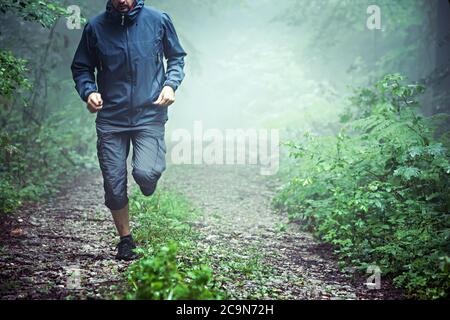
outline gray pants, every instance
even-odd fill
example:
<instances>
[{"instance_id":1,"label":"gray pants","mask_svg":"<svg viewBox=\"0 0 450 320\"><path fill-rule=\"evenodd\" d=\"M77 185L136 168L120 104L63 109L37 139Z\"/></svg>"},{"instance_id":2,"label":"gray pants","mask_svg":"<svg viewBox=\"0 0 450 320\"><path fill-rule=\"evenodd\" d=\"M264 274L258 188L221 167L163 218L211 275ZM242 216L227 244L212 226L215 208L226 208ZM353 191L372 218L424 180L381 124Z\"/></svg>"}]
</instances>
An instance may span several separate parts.
<instances>
[{"instance_id":1,"label":"gray pants","mask_svg":"<svg viewBox=\"0 0 450 320\"><path fill-rule=\"evenodd\" d=\"M132 166L132 175L144 195L149 196L153 194L156 188L157 183L162 173L166 168L166 159L165 161L166 148L164 136L165 130L165 123L153 123L144 126L136 127L119 127L102 124L97 124L96 128L97 134L97 154L104 181L105 201L105 205L112 210L118 210L123 208L128 204L127 187L127 160L130 148L130 141L133 145Z\"/></svg>"}]
</instances>

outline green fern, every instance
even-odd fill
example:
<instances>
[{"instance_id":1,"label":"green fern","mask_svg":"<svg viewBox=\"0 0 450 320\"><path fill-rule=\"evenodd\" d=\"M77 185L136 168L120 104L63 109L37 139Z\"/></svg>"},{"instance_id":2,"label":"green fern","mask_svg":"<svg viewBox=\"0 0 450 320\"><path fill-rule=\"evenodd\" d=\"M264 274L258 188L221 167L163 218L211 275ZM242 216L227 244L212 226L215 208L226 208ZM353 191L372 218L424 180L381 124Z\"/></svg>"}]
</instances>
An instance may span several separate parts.
<instances>
[{"instance_id":1,"label":"green fern","mask_svg":"<svg viewBox=\"0 0 450 320\"><path fill-rule=\"evenodd\" d=\"M394 276L396 285L404 288L410 295L421 298L441 298L447 296L450 286L450 274L448 269L440 267L450 251L450 220L448 214L450 210L450 170L447 135L443 134L438 142L434 136L437 125L433 118L426 118L418 113L417 98L425 89L417 85L402 85L403 77L399 75L388 75L371 89L361 89L350 100L352 104L341 118L345 120L344 126L336 137L304 137L299 141L290 143L290 147L297 162L296 169L297 174L284 187L273 200L274 207L287 212L291 220L301 220L306 229L311 230L324 241L333 244L343 261L363 268L369 264L377 264L384 273Z\"/></svg>"}]
</instances>

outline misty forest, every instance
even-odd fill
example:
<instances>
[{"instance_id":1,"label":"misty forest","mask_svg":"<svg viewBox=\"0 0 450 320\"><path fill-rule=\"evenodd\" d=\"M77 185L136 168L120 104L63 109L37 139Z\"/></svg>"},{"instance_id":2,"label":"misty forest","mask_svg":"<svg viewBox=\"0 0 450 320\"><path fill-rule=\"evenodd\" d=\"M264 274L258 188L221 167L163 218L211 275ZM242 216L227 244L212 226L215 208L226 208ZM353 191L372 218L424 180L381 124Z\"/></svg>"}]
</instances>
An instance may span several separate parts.
<instances>
[{"instance_id":1,"label":"misty forest","mask_svg":"<svg viewBox=\"0 0 450 320\"><path fill-rule=\"evenodd\" d=\"M0 299L269 299L284 300L324 299L448 299L450 284L450 2L446 0L207 0L145 0L145 5L169 13L186 54L185 77L176 94L176 102L169 107L165 134L167 167L153 196L142 195L129 170L128 183L130 219L140 258L134 261L115 261L114 256L118 239L110 213L104 202L104 187L97 154L96 115L89 112L76 90L70 67L83 30L91 18L105 11L106 0L1 0L0 5L0 231ZM226 133L232 131L244 147L250 146L255 133L269 137L255 159L248 147L241 156L224 161ZM198 150L215 154L213 158L197 155Z\"/></svg>"}]
</instances>

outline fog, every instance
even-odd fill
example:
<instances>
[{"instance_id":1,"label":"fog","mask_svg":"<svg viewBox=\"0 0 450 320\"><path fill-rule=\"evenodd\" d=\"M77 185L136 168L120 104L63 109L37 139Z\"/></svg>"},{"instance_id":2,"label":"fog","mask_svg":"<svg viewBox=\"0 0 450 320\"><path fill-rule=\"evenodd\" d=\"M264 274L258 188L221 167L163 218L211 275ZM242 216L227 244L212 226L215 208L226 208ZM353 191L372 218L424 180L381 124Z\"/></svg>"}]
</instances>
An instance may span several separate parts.
<instances>
[{"instance_id":1,"label":"fog","mask_svg":"<svg viewBox=\"0 0 450 320\"><path fill-rule=\"evenodd\" d=\"M403 1L329 0L314 1L288 0L277 1L261 0L196 1L161 0L144 2L148 5L165 11L171 16L182 44L187 53L184 81L176 93L176 103L169 107L168 133L180 127L192 130L194 121L201 121L205 128L292 128L327 134L336 132L338 115L345 107L353 87L371 85L385 74L399 72L407 76L411 82L431 83L424 109L426 113L446 112L445 105L448 98L441 88L448 85L448 77L440 78L432 72L440 66L448 67L448 40L440 38L448 23L445 18L439 18L439 6L446 1L407 0ZM70 71L70 63L81 35L81 30L68 30L65 19L61 18L54 29L46 58L35 58L35 52L42 54L49 40L49 32L33 22L22 22L18 40L15 32L1 32L2 43L22 57L30 59L32 64L43 64L48 77L44 95L38 89L38 96L48 112L68 107L75 117L83 117L92 126L95 115L86 114L85 106L76 93ZM106 1L64 1L66 5L79 5L82 16L88 19L104 10ZM7 30L13 31L16 20L2 15ZM367 24L374 23L374 14L379 14L380 28L371 29ZM368 11L369 5L377 5L379 12ZM434 100L438 95L433 90L439 90L440 101ZM436 53L439 48L441 57Z\"/></svg>"}]
</instances>

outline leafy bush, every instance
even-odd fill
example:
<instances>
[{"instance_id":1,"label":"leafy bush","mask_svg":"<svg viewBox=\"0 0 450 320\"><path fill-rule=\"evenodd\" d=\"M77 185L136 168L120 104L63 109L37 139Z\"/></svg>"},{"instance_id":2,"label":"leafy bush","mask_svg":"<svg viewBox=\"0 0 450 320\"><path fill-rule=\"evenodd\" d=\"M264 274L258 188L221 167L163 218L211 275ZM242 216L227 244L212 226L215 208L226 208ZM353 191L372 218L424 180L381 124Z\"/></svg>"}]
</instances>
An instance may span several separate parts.
<instances>
[{"instance_id":1,"label":"leafy bush","mask_svg":"<svg viewBox=\"0 0 450 320\"><path fill-rule=\"evenodd\" d=\"M449 217L450 207L449 178L450 174L449 153L445 146L447 142L442 136L441 141L433 137L437 123L434 118L425 118L417 112L418 97L425 89L420 85L402 85L403 76L396 74L387 76L376 84L374 89L359 89L351 99L351 107L342 116L343 127L335 137L319 137L305 134L301 142L288 142L292 157L298 160L294 175L273 200L274 206L287 212L291 220L301 222L323 240L336 246L336 251L345 263L362 268L375 264L379 266L383 273L394 276L394 283L404 288L410 295L421 298L441 298L447 296L450 283L449 263L450 241Z\"/></svg>"},{"instance_id":2,"label":"leafy bush","mask_svg":"<svg viewBox=\"0 0 450 320\"><path fill-rule=\"evenodd\" d=\"M25 75L28 70L26 65L27 61L23 59L19 59L13 56L11 52L1 51L0 49L0 96L8 98L15 92L23 88L27 89L31 88L29 82Z\"/></svg>"},{"instance_id":3,"label":"leafy bush","mask_svg":"<svg viewBox=\"0 0 450 320\"><path fill-rule=\"evenodd\" d=\"M66 96L64 107L57 106L56 111L50 113L47 106L54 103L47 96L47 85L52 79L46 72L42 62L36 62L34 56L28 61L14 56L12 52L0 50L0 189L0 213L10 213L25 201L33 201L50 194L66 183L67 178L80 173L81 169L91 169L96 161L95 154L95 124L87 125L86 116L80 112L78 97L76 107L70 104ZM50 28L60 17L69 14L59 1L49 1L39 0L17 1L9 0L0 2L0 14L11 14L25 20L39 23L46 28ZM42 83L46 83L46 88L42 90L44 99L39 99ZM37 70L29 66L34 60ZM70 91L73 92L73 85L70 81ZM28 78L34 75L34 81ZM57 85L62 88L61 83Z\"/></svg>"},{"instance_id":4,"label":"leafy bush","mask_svg":"<svg viewBox=\"0 0 450 320\"><path fill-rule=\"evenodd\" d=\"M129 299L175 300L195 300L216 299L220 298L220 294L214 290L211 269L205 265L195 265L190 267L177 260L177 244L172 241L158 250L154 256L149 255L141 259L130 267L128 271L128 281L134 290L125 297Z\"/></svg>"},{"instance_id":5,"label":"leafy bush","mask_svg":"<svg viewBox=\"0 0 450 320\"><path fill-rule=\"evenodd\" d=\"M43 0L29 0L25 1L7 0L3 0L0 4L0 12L3 13L11 12L25 20L30 21L35 21L40 23L42 27L46 28L50 28L57 20L61 16L67 16L68 14L67 10L63 7L61 1Z\"/></svg>"},{"instance_id":6,"label":"leafy bush","mask_svg":"<svg viewBox=\"0 0 450 320\"><path fill-rule=\"evenodd\" d=\"M0 212L9 213L24 201L34 201L45 195L50 195L66 183L70 177L78 174L83 170L89 170L95 167L97 162L95 146L95 127L92 118L90 126L81 125L85 116L71 117L70 113L76 113L76 110L67 108L59 114L49 116L47 120L40 125L30 123L24 127L21 121L15 118L20 117L19 113L11 112L8 124L0 130L0 178L2 182L0 186ZM0 109L0 119L3 113Z\"/></svg>"}]
</instances>

